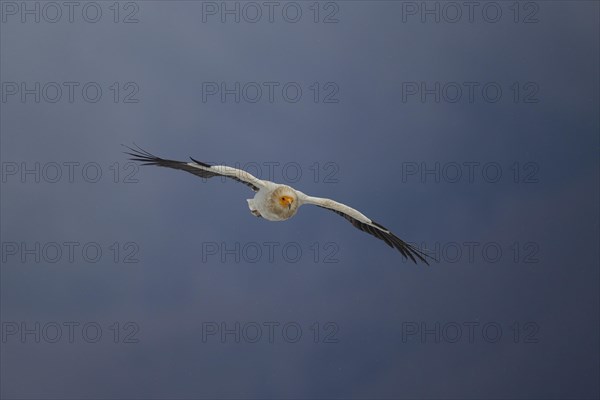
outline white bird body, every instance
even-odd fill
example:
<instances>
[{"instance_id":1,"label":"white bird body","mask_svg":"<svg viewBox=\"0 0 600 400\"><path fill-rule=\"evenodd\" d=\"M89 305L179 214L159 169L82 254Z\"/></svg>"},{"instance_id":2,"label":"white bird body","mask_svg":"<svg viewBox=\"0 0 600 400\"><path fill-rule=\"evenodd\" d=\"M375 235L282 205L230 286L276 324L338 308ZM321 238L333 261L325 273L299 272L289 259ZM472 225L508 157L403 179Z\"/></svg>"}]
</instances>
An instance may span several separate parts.
<instances>
[{"instance_id":1,"label":"white bird body","mask_svg":"<svg viewBox=\"0 0 600 400\"><path fill-rule=\"evenodd\" d=\"M247 199L250 209L255 216L263 218L270 221L283 221L293 217L297 211L297 206L292 213L282 214L281 210L273 207L274 203L274 198L276 191L281 191L286 188L290 193L294 191L292 188L270 182L268 184L258 190L253 199Z\"/></svg>"},{"instance_id":2,"label":"white bird body","mask_svg":"<svg viewBox=\"0 0 600 400\"><path fill-rule=\"evenodd\" d=\"M183 170L204 178L210 178L216 176L225 176L251 187L256 193L252 199L246 199L252 214L270 221L284 221L294 216L302 205L308 204L331 210L351 222L353 226L382 240L391 247L396 248L404 256L411 259L416 263L415 257L428 264L426 258L430 256L412 245L403 241L386 228L370 219L356 209L330 199L317 197L309 196L289 186L259 179L245 171L227 166L216 165L212 166L192 158L192 162L185 162L163 159L155 156L139 148L133 149L128 147L132 152L125 152L134 157L132 160L142 162L142 165L154 165Z\"/></svg>"}]
</instances>

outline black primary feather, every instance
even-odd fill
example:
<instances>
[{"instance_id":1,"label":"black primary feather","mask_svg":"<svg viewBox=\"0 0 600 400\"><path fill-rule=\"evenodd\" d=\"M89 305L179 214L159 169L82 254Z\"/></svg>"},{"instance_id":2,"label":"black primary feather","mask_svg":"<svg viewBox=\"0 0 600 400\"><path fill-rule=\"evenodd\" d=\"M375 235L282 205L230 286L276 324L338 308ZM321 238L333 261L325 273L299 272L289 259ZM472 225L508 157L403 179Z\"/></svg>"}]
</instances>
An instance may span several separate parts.
<instances>
[{"instance_id":1,"label":"black primary feather","mask_svg":"<svg viewBox=\"0 0 600 400\"><path fill-rule=\"evenodd\" d=\"M152 154L134 144L136 147L135 149L125 145L122 145L130 150L123 152L133 157L129 160L139 162L143 165L153 165L170 168L182 170L203 178L210 178L216 176L223 176L237 181L246 185L256 192L260 189L253 184L245 181L244 181L234 176L224 175L215 170L207 170L189 165L187 162L163 159ZM201 162L190 157L193 162L205 168L212 169L211 165Z\"/></svg>"},{"instance_id":2,"label":"black primary feather","mask_svg":"<svg viewBox=\"0 0 600 400\"><path fill-rule=\"evenodd\" d=\"M391 247L396 249L406 258L410 258L416 265L417 261L416 258L428 265L427 257L437 262L437 260L430 255L422 251L413 245L405 242L396 236L388 229L373 221L371 221L376 227L370 225L362 222L340 211L321 206L319 207L332 211L348 220L352 225L360 230L369 234L383 241ZM379 228L388 232L385 232L377 228Z\"/></svg>"}]
</instances>

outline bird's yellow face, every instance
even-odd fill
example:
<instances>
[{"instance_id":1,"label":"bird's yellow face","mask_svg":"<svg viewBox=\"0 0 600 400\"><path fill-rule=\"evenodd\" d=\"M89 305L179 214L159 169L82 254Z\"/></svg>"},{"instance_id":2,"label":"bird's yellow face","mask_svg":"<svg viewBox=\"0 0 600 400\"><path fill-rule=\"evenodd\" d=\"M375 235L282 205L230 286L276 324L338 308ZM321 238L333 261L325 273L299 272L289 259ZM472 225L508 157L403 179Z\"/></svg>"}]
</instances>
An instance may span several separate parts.
<instances>
[{"instance_id":1,"label":"bird's yellow face","mask_svg":"<svg viewBox=\"0 0 600 400\"><path fill-rule=\"evenodd\" d=\"M294 198L290 196L284 195L282 196L280 196L278 200L280 205L283 207L290 209L291 208L294 201Z\"/></svg>"}]
</instances>

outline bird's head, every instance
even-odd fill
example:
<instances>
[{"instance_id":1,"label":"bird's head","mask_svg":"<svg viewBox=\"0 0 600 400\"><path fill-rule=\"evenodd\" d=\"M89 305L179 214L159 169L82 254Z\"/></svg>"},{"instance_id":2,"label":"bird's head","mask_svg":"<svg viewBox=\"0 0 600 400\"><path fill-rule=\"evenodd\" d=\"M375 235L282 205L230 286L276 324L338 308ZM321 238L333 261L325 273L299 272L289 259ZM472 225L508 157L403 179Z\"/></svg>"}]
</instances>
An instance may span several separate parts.
<instances>
[{"instance_id":1,"label":"bird's head","mask_svg":"<svg viewBox=\"0 0 600 400\"><path fill-rule=\"evenodd\" d=\"M295 214L298 207L298 199L297 195L293 189L286 186L282 186L273 191L272 200L276 209L277 209L277 213L283 217L290 217Z\"/></svg>"},{"instance_id":2,"label":"bird's head","mask_svg":"<svg viewBox=\"0 0 600 400\"><path fill-rule=\"evenodd\" d=\"M287 195L283 195L278 198L278 203L279 201L280 206L290 209L295 200L294 197Z\"/></svg>"}]
</instances>

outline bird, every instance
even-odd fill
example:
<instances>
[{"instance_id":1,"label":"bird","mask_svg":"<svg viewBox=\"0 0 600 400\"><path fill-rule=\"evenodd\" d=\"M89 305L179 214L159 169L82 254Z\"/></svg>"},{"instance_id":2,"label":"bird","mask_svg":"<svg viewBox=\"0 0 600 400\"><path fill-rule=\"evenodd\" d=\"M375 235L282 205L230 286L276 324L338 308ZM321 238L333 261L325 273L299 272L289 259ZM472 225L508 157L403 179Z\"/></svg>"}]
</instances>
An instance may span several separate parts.
<instances>
[{"instance_id":1,"label":"bird","mask_svg":"<svg viewBox=\"0 0 600 400\"><path fill-rule=\"evenodd\" d=\"M252 199L247 199L249 210L255 216L270 221L285 221L295 216L299 208L303 205L314 205L333 212L341 216L351 223L354 227L383 241L389 246L399 251L404 258L412 260L416 264L420 261L429 266L428 259L436 260L435 258L411 244L404 241L398 237L387 228L369 218L354 208L328 198L315 197L307 195L298 190L286 185L260 179L243 170L223 165L210 165L190 157L190 162L165 159L156 156L134 144L135 148L124 145L128 150L123 152L131 157L130 161L138 162L142 165L151 165L181 170L203 178L211 178L217 176L229 178L241 183L251 188L256 193Z\"/></svg>"}]
</instances>

